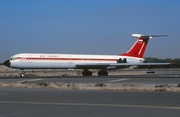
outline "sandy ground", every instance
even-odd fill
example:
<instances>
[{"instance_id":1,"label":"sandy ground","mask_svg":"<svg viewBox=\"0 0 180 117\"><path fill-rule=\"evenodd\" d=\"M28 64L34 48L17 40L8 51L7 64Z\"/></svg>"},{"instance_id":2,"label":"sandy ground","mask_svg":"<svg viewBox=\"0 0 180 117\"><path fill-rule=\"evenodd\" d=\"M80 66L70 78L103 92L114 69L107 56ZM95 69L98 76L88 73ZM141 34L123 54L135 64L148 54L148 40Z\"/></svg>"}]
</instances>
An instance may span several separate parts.
<instances>
[{"instance_id":1,"label":"sandy ground","mask_svg":"<svg viewBox=\"0 0 180 117\"><path fill-rule=\"evenodd\" d=\"M137 91L150 92L154 91L159 92L180 92L180 84L178 85L155 85L157 86L151 85L147 85L129 84L105 84L101 83L93 84L77 84L79 83L72 84L68 84L63 82L49 83L40 82L22 81L24 82L12 83L1 83L0 81L0 87L4 87L19 88L32 88L47 89L51 89L68 90L99 90L116 91Z\"/></svg>"}]
</instances>

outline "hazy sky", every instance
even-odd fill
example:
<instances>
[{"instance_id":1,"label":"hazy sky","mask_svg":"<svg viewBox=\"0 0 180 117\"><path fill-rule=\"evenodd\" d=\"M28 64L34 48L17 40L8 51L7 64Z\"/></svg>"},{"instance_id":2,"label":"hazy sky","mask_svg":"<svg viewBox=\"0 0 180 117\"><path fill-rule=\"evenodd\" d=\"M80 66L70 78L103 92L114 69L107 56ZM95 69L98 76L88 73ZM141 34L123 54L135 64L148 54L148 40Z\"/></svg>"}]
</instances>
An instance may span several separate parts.
<instances>
[{"instance_id":1,"label":"hazy sky","mask_svg":"<svg viewBox=\"0 0 180 117\"><path fill-rule=\"evenodd\" d=\"M172 58L180 58L180 6L180 0L0 0L0 62L6 60L11 56L18 53L32 52L49 53L58 53L81 54L111 54L111 55L123 53L131 47L136 40L134 37L130 37L132 33L150 34L168 34L168 37L154 38L149 41L145 55L145 57Z\"/></svg>"}]
</instances>

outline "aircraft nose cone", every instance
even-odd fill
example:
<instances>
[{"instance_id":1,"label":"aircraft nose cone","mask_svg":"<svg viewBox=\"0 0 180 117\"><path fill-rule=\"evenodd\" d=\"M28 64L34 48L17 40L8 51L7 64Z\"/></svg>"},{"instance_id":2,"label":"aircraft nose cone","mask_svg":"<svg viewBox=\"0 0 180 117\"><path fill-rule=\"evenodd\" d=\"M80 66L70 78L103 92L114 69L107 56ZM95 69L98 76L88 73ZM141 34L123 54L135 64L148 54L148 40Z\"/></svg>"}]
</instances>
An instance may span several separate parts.
<instances>
[{"instance_id":1,"label":"aircraft nose cone","mask_svg":"<svg viewBox=\"0 0 180 117\"><path fill-rule=\"evenodd\" d=\"M4 63L5 66L10 67L10 61L8 60L7 59Z\"/></svg>"}]
</instances>

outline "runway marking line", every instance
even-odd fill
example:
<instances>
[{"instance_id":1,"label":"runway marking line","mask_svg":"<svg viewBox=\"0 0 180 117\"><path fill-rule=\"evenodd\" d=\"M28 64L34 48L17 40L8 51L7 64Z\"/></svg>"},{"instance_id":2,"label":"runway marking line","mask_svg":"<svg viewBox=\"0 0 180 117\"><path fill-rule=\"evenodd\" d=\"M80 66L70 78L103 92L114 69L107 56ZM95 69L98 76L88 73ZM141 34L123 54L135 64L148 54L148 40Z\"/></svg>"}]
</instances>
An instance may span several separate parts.
<instances>
[{"instance_id":1,"label":"runway marking line","mask_svg":"<svg viewBox=\"0 0 180 117\"><path fill-rule=\"evenodd\" d=\"M124 107L139 108L149 108L158 109L156 108L163 109L167 109L180 110L180 107L172 106L158 106L142 105L132 105L116 104L96 104L80 103L61 103L45 102L23 102L7 101L0 101L0 104L4 103L9 104L25 104L38 105L36 104L43 105L58 105L73 106L95 106L110 107Z\"/></svg>"},{"instance_id":2,"label":"runway marking line","mask_svg":"<svg viewBox=\"0 0 180 117\"><path fill-rule=\"evenodd\" d=\"M128 80L130 79L116 79L118 80L113 80L107 81L113 83L114 82L118 82Z\"/></svg>"},{"instance_id":3,"label":"runway marking line","mask_svg":"<svg viewBox=\"0 0 180 117\"><path fill-rule=\"evenodd\" d=\"M166 75L158 75L161 77L179 77L179 75L175 74L171 75L173 74L168 75L170 74Z\"/></svg>"},{"instance_id":4,"label":"runway marking line","mask_svg":"<svg viewBox=\"0 0 180 117\"><path fill-rule=\"evenodd\" d=\"M42 79L34 79L30 80L26 80L18 81L20 83L26 81L30 82L31 81L35 81L44 80Z\"/></svg>"}]
</instances>

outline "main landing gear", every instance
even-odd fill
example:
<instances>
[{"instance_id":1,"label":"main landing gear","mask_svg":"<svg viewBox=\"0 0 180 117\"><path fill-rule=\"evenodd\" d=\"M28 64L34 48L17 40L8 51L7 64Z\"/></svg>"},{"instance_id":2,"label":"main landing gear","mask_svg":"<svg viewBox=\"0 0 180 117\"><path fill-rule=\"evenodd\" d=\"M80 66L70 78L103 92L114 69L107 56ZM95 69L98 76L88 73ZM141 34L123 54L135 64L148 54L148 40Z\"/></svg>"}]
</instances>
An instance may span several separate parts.
<instances>
[{"instance_id":1,"label":"main landing gear","mask_svg":"<svg viewBox=\"0 0 180 117\"><path fill-rule=\"evenodd\" d=\"M84 69L84 71L82 73L83 76L92 76L92 71L90 71L86 69ZM105 70L100 70L102 71L98 71L98 76L108 76L108 72Z\"/></svg>"},{"instance_id":2,"label":"main landing gear","mask_svg":"<svg viewBox=\"0 0 180 117\"><path fill-rule=\"evenodd\" d=\"M108 72L105 70L100 70L102 71L98 71L98 76L108 76Z\"/></svg>"},{"instance_id":3,"label":"main landing gear","mask_svg":"<svg viewBox=\"0 0 180 117\"><path fill-rule=\"evenodd\" d=\"M89 70L85 69L84 70L82 73L83 76L92 76L92 71L87 71Z\"/></svg>"}]
</instances>

